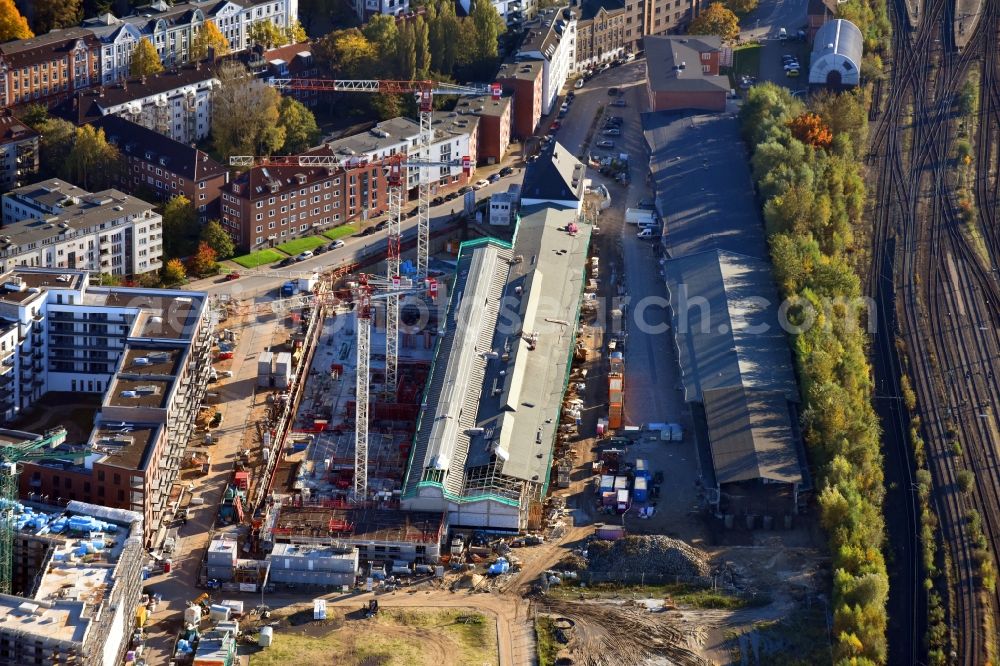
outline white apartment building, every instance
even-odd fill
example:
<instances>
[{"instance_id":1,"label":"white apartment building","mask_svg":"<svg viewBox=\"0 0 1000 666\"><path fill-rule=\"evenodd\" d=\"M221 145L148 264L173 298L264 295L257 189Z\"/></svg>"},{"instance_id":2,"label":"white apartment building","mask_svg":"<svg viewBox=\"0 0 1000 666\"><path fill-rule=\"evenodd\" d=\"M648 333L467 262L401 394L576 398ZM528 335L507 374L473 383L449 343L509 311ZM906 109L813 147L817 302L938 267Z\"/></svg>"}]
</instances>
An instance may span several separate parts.
<instances>
[{"instance_id":1,"label":"white apartment building","mask_svg":"<svg viewBox=\"0 0 1000 666\"><path fill-rule=\"evenodd\" d=\"M163 0L157 0L150 5L137 8L136 13L130 16L119 18L109 12L83 22L83 27L91 30L101 42L100 70L102 83L107 84L128 78L132 52L140 39L144 36L154 45L164 65L168 67L189 63L191 45L204 24L208 21L214 22L229 42L231 52L243 51L250 46L249 36L251 25L268 20L283 30L298 20L297 9L298 0L267 0L263 2L244 4L230 1L184 2L171 5Z\"/></svg>"},{"instance_id":2,"label":"white apartment building","mask_svg":"<svg viewBox=\"0 0 1000 666\"><path fill-rule=\"evenodd\" d=\"M88 272L20 267L0 276L0 414L5 426L50 392L90 393L100 395L100 405L95 409L92 432L85 438L95 452L80 464L46 463L26 464L21 476L21 493L37 501L55 497L97 502L105 506L130 510L143 516L147 548L163 538L158 531L208 381L212 332L215 322L205 293L192 291L91 286Z\"/></svg>"},{"instance_id":3,"label":"white apartment building","mask_svg":"<svg viewBox=\"0 0 1000 666\"><path fill-rule=\"evenodd\" d=\"M508 26L512 26L523 21L528 16L533 15L537 6L537 0L492 0L492 4L500 16L504 19ZM467 15L471 12L471 0L458 0Z\"/></svg>"},{"instance_id":4,"label":"white apartment building","mask_svg":"<svg viewBox=\"0 0 1000 666\"><path fill-rule=\"evenodd\" d=\"M356 14L361 21L365 22L375 15L380 14L386 14L395 16L406 15L409 11L409 0L353 0L353 6Z\"/></svg>"},{"instance_id":5,"label":"white apartment building","mask_svg":"<svg viewBox=\"0 0 1000 666\"><path fill-rule=\"evenodd\" d=\"M3 227L0 231L0 271L7 271L19 266L76 269L98 274L103 273L124 276L138 275L162 268L162 218L153 208L152 204L114 189L90 193L57 178L15 189L3 196Z\"/></svg>"},{"instance_id":6,"label":"white apartment building","mask_svg":"<svg viewBox=\"0 0 1000 666\"><path fill-rule=\"evenodd\" d=\"M543 64L542 101L542 115L548 115L552 110L555 102L569 75L574 70L576 59L576 33L577 19L573 9L567 7L559 9L549 9L542 12L525 26L529 33L517 55L518 59L540 60Z\"/></svg>"}]
</instances>

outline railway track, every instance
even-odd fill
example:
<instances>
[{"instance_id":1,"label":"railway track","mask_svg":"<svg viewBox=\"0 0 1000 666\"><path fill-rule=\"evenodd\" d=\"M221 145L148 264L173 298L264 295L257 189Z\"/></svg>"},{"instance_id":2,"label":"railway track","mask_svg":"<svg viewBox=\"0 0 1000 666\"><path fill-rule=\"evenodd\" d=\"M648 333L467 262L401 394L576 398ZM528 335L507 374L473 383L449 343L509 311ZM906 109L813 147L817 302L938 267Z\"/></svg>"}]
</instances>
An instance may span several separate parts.
<instances>
[{"instance_id":1,"label":"railway track","mask_svg":"<svg viewBox=\"0 0 1000 666\"><path fill-rule=\"evenodd\" d=\"M953 101L973 62L983 60L980 126L983 136L992 137L1000 108L1000 87L995 76L997 8L993 2L978 31L960 55L954 47L951 28L954 6L944 0L930 0L915 31L909 29L901 0L892 3L896 29L893 71L884 112L869 116L878 122L872 135L869 163L879 178L874 224L873 280L869 288L882 312L876 341L882 373L880 384L898 397L899 362L893 345L896 334L904 335L914 387L920 399L923 435L935 487L934 505L953 567L948 607L953 649L965 664L983 663L988 642L986 616L999 608L995 593L992 600L979 594L977 555L966 518L972 505L979 506L985 536L995 554L1000 543L1000 460L997 456L998 426L991 409L984 417L981 406L995 404L1000 395L1000 383L991 366L1000 355L997 325L1000 320L1000 293L992 266L983 266L962 230L948 183L950 149L953 139ZM997 178L991 179L991 146L977 145L979 175L976 182L991 259L1000 256L996 225ZM918 663L923 658L914 641L922 625L916 611L904 622L899 619L889 659L894 663ZM926 608L916 584L921 564L913 557L897 562L895 611L909 598ZM950 450L954 430L966 451L965 458L976 475L975 491L970 498L957 490L961 462ZM896 444L894 454L909 475L912 467L907 435L890 437ZM899 408L881 411L886 431L905 428ZM904 109L912 109L911 142L903 144ZM907 508L907 520L918 510Z\"/></svg>"}]
</instances>

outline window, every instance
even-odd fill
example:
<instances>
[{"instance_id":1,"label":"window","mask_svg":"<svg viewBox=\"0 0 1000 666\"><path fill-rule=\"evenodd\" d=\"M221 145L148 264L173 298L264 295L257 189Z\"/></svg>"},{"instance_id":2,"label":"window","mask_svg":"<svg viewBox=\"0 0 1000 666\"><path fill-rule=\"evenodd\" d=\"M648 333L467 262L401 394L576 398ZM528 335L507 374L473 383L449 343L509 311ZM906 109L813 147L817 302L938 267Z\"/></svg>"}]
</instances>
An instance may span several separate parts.
<instances>
[{"instance_id":1,"label":"window","mask_svg":"<svg viewBox=\"0 0 1000 666\"><path fill-rule=\"evenodd\" d=\"M262 213L258 213L257 215L256 213L256 221L260 221L263 219L263 215Z\"/></svg>"},{"instance_id":2,"label":"window","mask_svg":"<svg viewBox=\"0 0 1000 666\"><path fill-rule=\"evenodd\" d=\"M262 233L263 231L263 225L258 225L256 228L256 232L258 233Z\"/></svg>"},{"instance_id":3,"label":"window","mask_svg":"<svg viewBox=\"0 0 1000 666\"><path fill-rule=\"evenodd\" d=\"M263 200L258 200L255 205L257 209L263 208L264 203Z\"/></svg>"}]
</instances>

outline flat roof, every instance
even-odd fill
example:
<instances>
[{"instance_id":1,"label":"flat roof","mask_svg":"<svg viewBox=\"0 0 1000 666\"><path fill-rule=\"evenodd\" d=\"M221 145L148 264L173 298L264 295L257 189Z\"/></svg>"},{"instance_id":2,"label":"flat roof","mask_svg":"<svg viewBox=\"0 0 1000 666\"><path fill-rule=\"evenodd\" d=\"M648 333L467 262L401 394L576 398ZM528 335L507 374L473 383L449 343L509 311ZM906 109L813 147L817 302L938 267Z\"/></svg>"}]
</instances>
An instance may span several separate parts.
<instances>
[{"instance_id":1,"label":"flat roof","mask_svg":"<svg viewBox=\"0 0 1000 666\"><path fill-rule=\"evenodd\" d=\"M333 539L402 542L432 542L440 539L445 523L444 513L362 508L342 508L318 506L300 506L282 505L274 514L272 528L275 538L295 539L295 537L328 537Z\"/></svg>"},{"instance_id":2,"label":"flat roof","mask_svg":"<svg viewBox=\"0 0 1000 666\"><path fill-rule=\"evenodd\" d=\"M142 345L127 345L125 352L125 358L120 367L120 374L147 376L174 376L178 374L179 365L184 354L184 349L175 347L161 347Z\"/></svg>"},{"instance_id":3,"label":"flat roof","mask_svg":"<svg viewBox=\"0 0 1000 666\"><path fill-rule=\"evenodd\" d=\"M704 392L704 402L709 434L709 441L716 478L719 484L762 479L801 485L803 477L798 458L787 398L783 391L762 391L735 386Z\"/></svg>"},{"instance_id":4,"label":"flat roof","mask_svg":"<svg viewBox=\"0 0 1000 666\"><path fill-rule=\"evenodd\" d=\"M500 67L497 77L499 79L535 80L543 69L543 62L536 60L526 60L522 61L514 61L503 63Z\"/></svg>"},{"instance_id":5,"label":"flat roof","mask_svg":"<svg viewBox=\"0 0 1000 666\"><path fill-rule=\"evenodd\" d=\"M94 428L89 441L102 463L126 469L137 470L143 469L151 447L156 441L156 436L161 426L154 424L137 424L125 422L103 421Z\"/></svg>"},{"instance_id":6,"label":"flat roof","mask_svg":"<svg viewBox=\"0 0 1000 666\"><path fill-rule=\"evenodd\" d=\"M786 332L779 323L778 308L780 303L768 263L759 259L721 250L713 250L666 261L666 279L686 401L700 402L705 391L742 385L748 388L782 391L792 402L799 399Z\"/></svg>"},{"instance_id":7,"label":"flat roof","mask_svg":"<svg viewBox=\"0 0 1000 666\"><path fill-rule=\"evenodd\" d=\"M352 560L357 559L357 550L353 548L343 548L322 544L275 543L271 551L270 556L275 558L282 557L326 558Z\"/></svg>"},{"instance_id":8,"label":"flat roof","mask_svg":"<svg viewBox=\"0 0 1000 666\"><path fill-rule=\"evenodd\" d=\"M109 406L142 407L165 408L174 382L174 379L157 379L147 378L127 379L119 376L113 380L108 390L105 404Z\"/></svg>"}]
</instances>

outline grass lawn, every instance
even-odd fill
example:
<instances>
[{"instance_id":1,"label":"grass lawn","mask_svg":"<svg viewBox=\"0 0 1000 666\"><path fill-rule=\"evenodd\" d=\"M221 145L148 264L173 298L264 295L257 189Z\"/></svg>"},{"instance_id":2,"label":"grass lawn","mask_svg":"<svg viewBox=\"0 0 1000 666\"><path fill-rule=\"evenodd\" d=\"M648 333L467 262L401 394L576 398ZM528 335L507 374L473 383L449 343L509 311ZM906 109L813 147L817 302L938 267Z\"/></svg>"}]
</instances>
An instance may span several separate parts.
<instances>
[{"instance_id":1,"label":"grass lawn","mask_svg":"<svg viewBox=\"0 0 1000 666\"><path fill-rule=\"evenodd\" d=\"M266 249L247 254L239 257L234 257L232 261L246 268L254 268L279 261L286 256L273 249Z\"/></svg>"},{"instance_id":2,"label":"grass lawn","mask_svg":"<svg viewBox=\"0 0 1000 666\"><path fill-rule=\"evenodd\" d=\"M336 240L348 235L350 235L356 232L356 229L353 225L345 224L322 233L324 236L331 240Z\"/></svg>"},{"instance_id":3,"label":"grass lawn","mask_svg":"<svg viewBox=\"0 0 1000 666\"><path fill-rule=\"evenodd\" d=\"M730 72L730 78L732 86L737 88L741 76L746 75L754 77L758 77L760 72L760 64L763 47L759 44L748 44L733 50L733 66Z\"/></svg>"},{"instance_id":4,"label":"grass lawn","mask_svg":"<svg viewBox=\"0 0 1000 666\"><path fill-rule=\"evenodd\" d=\"M434 655L450 654L455 664L496 665L499 659L495 621L481 614L465 611L414 611L398 609L383 609L374 619L338 621L325 627L312 623L296 626L281 625L275 632L272 645L251 655L250 666L287 666L291 664L332 664L330 655L337 654L336 663L343 666L360 666L370 664L385 666L438 665Z\"/></svg>"},{"instance_id":5,"label":"grass lawn","mask_svg":"<svg viewBox=\"0 0 1000 666\"><path fill-rule=\"evenodd\" d=\"M304 251L312 250L325 244L326 240L320 236L309 236L292 240L275 247L291 256L297 255Z\"/></svg>"},{"instance_id":6,"label":"grass lawn","mask_svg":"<svg viewBox=\"0 0 1000 666\"><path fill-rule=\"evenodd\" d=\"M535 621L535 629L537 648L539 666L554 666L560 648L555 638L555 629L553 619L547 616L539 615Z\"/></svg>"}]
</instances>

